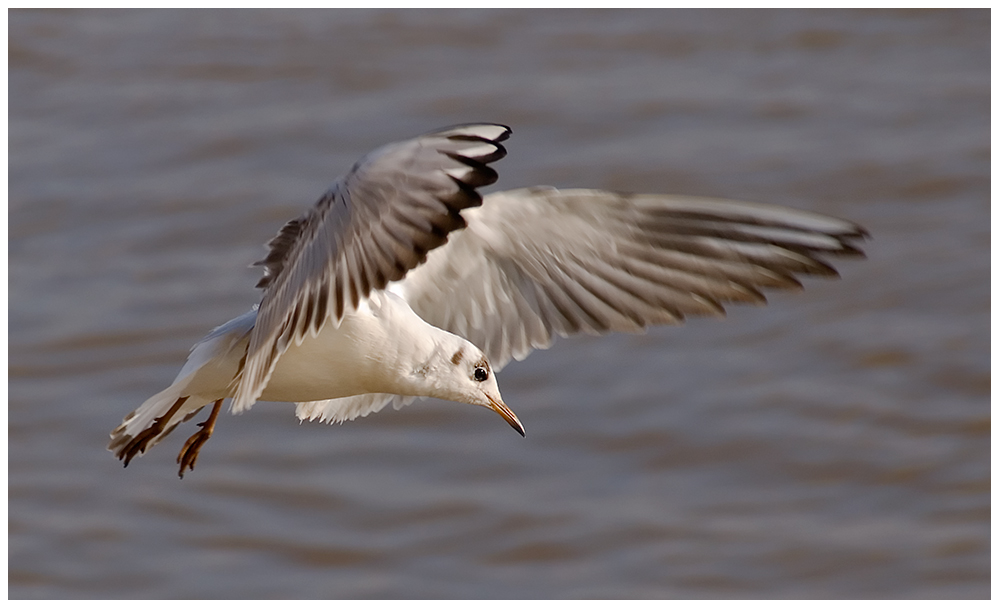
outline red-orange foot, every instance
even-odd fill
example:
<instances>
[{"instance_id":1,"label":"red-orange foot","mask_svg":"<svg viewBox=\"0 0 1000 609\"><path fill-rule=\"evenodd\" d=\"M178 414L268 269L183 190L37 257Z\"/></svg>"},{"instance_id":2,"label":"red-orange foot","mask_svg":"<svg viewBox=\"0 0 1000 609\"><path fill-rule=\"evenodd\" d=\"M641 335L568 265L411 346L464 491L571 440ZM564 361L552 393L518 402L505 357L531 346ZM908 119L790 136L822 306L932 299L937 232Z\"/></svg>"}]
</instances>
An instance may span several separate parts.
<instances>
[{"instance_id":1,"label":"red-orange foot","mask_svg":"<svg viewBox=\"0 0 1000 609\"><path fill-rule=\"evenodd\" d=\"M195 433L186 441L177 458L177 462L180 466L178 474L182 479L186 469L193 471L202 446L212 435L218 414L222 405L223 399L215 401L211 414L204 422L197 424L201 429Z\"/></svg>"}]
</instances>

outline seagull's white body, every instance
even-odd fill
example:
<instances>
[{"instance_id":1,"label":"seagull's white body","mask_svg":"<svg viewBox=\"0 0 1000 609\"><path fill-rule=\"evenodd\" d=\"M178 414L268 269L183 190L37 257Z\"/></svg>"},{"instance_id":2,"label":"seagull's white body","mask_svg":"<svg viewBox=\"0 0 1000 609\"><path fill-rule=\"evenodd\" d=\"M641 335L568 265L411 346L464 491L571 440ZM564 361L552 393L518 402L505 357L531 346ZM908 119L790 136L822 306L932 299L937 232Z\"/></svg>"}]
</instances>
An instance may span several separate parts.
<instances>
[{"instance_id":1,"label":"seagull's white body","mask_svg":"<svg viewBox=\"0 0 1000 609\"><path fill-rule=\"evenodd\" d=\"M328 323L316 337L306 337L301 344L289 349L279 360L261 396L263 400L302 403L374 393L413 395L431 390L425 372L435 353L447 350L449 357L457 349L458 338L423 322L402 300L388 292L375 293L360 303L357 310L344 316L339 328Z\"/></svg>"},{"instance_id":2,"label":"seagull's white body","mask_svg":"<svg viewBox=\"0 0 1000 609\"><path fill-rule=\"evenodd\" d=\"M401 298L387 290L374 293L360 303L358 309L345 315L339 326L328 322L315 336L309 335L287 350L278 361L260 398L266 401L298 403L297 414L300 419L340 422L368 414L395 400L397 408L412 401L415 396L455 400L468 397L438 379L448 378L443 369L457 352L479 359L482 352L466 340L423 322ZM136 437L181 397L189 397L167 424L167 430L149 443L150 447L169 432L170 428L210 403L235 396L234 380L240 371L257 317L254 309L220 326L194 346L187 362L171 386L148 400L126 419L116 431L119 436ZM488 388L499 403L501 399L493 376L487 380Z\"/></svg>"},{"instance_id":3,"label":"seagull's white body","mask_svg":"<svg viewBox=\"0 0 1000 609\"><path fill-rule=\"evenodd\" d=\"M519 421L502 402L493 372L536 349L550 346L554 338L580 332L641 331L649 325L681 323L685 315L722 315L724 302L764 303L760 288L798 288L794 274L837 275L819 255L861 254L850 242L865 235L854 223L782 207L734 201L660 195L628 195L595 190L558 190L542 187L495 193L481 199L475 189L497 179L489 164L502 158L509 128L482 124L455 127L387 146L363 158L308 214L288 223L269 244L261 306L218 327L196 345L173 385L146 401L113 431L110 447L127 463L206 405L215 403L211 417L180 452L181 471L193 465L201 445L210 436L222 399L233 398L232 411L246 410L256 399L297 403L298 418L338 422L375 412L392 401L397 408L419 397L435 397L492 408L523 434Z\"/></svg>"},{"instance_id":4,"label":"seagull's white body","mask_svg":"<svg viewBox=\"0 0 1000 609\"><path fill-rule=\"evenodd\" d=\"M371 393L418 394L425 384L425 369L435 353L446 351L451 356L461 339L423 322L400 298L388 292L379 292L360 303L358 309L345 315L339 326L327 323L317 335L304 337L302 342L288 349L278 362L261 396L266 401L304 403ZM234 397L233 379L237 376L256 321L257 311L252 310L228 322L196 345L176 381L184 386L180 391L200 396L205 400L202 406L216 399Z\"/></svg>"}]
</instances>

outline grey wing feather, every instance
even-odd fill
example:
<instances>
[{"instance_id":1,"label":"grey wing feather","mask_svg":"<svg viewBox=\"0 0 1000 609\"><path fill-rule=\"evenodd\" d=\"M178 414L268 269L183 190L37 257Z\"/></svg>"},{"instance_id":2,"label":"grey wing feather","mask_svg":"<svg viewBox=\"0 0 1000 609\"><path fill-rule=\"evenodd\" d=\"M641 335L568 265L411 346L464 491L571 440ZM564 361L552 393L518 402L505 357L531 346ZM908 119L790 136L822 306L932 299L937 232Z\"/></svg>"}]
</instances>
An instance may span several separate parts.
<instances>
[{"instance_id":1,"label":"grey wing feather","mask_svg":"<svg viewBox=\"0 0 1000 609\"><path fill-rule=\"evenodd\" d=\"M469 227L452 235L448 245L432 252L427 261L393 288L429 323L460 335L482 348L497 370L512 359L524 359L533 349L549 347L555 336L616 331L637 332L652 324L680 324L686 315L724 315L723 304L733 302L765 303L761 288L799 288L797 274L837 276L835 269L822 259L827 255L864 255L853 243L867 235L861 227L849 222L783 207L736 201L661 195L629 195L603 191L533 188L490 194L481 207L463 212Z\"/></svg>"},{"instance_id":2,"label":"grey wing feather","mask_svg":"<svg viewBox=\"0 0 1000 609\"><path fill-rule=\"evenodd\" d=\"M506 152L500 142L508 138L511 129L501 125L476 124L453 127L382 147L360 160L345 177L336 182L309 212L285 225L271 242L268 256L258 264L265 266L265 275L259 284L265 290L233 402L234 413L250 406L261 394L279 357L293 341L300 342L309 332L315 335L328 320L338 324L345 313L354 309L371 291L383 288L426 260L427 253L445 243L449 233L466 225L460 211L482 204L476 188L496 182L497 173L487 165L504 157Z\"/></svg>"}]
</instances>

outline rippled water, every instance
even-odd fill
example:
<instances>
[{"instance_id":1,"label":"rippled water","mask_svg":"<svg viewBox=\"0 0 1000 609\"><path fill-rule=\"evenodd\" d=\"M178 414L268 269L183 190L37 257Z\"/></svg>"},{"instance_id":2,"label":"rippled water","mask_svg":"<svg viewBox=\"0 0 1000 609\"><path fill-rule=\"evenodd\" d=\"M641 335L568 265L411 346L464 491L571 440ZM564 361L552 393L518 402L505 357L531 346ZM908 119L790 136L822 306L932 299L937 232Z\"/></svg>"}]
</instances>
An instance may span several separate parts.
<instances>
[{"instance_id":1,"label":"rippled water","mask_svg":"<svg viewBox=\"0 0 1000 609\"><path fill-rule=\"evenodd\" d=\"M8 595L13 598L672 597L988 597L990 592L990 29L988 12L614 12L442 11L204 12L18 12L9 13L9 234ZM307 206L360 155L383 143L470 119L498 121L514 127L498 188L543 184L734 197L784 204L853 219L871 230L867 261L841 260L842 281L809 281L801 294L775 294L768 308L734 308L725 322L699 320L637 336L570 339L502 371L500 387L528 430L524 440L485 409L428 401L340 426L296 423L290 405L258 404L248 415L224 418L193 473L179 482L173 458L187 433L178 433L125 470L105 449L108 431L129 411L170 382L194 340L255 302L257 271L246 268L281 224Z\"/></svg>"}]
</instances>

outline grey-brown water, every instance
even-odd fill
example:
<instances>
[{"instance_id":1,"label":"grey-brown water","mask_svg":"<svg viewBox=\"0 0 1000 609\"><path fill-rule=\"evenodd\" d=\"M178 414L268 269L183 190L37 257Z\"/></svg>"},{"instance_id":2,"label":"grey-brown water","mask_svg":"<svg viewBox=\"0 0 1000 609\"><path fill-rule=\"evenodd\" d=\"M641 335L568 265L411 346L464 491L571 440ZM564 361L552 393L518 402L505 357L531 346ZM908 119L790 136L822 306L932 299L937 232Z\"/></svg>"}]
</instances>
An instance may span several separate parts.
<instances>
[{"instance_id":1,"label":"grey-brown water","mask_svg":"<svg viewBox=\"0 0 1000 609\"><path fill-rule=\"evenodd\" d=\"M988 597L990 593L990 29L988 12L539 12L509 11L117 12L13 12L9 14L9 596L14 598L669 597ZM255 303L261 245L364 153L384 143L466 120L504 122L514 128L496 189L541 184L730 197L789 205L859 221L871 231L867 261L840 260L841 281L810 280L801 294L772 294L768 308L734 307L725 321L699 320L637 336L568 339L502 371L499 385L528 430L524 440L486 409L428 400L339 426L297 423L288 404L258 404L246 416L224 417L193 473L178 481L174 458L191 424L124 469L105 449L108 431L143 400L170 383L197 338Z\"/></svg>"}]
</instances>

